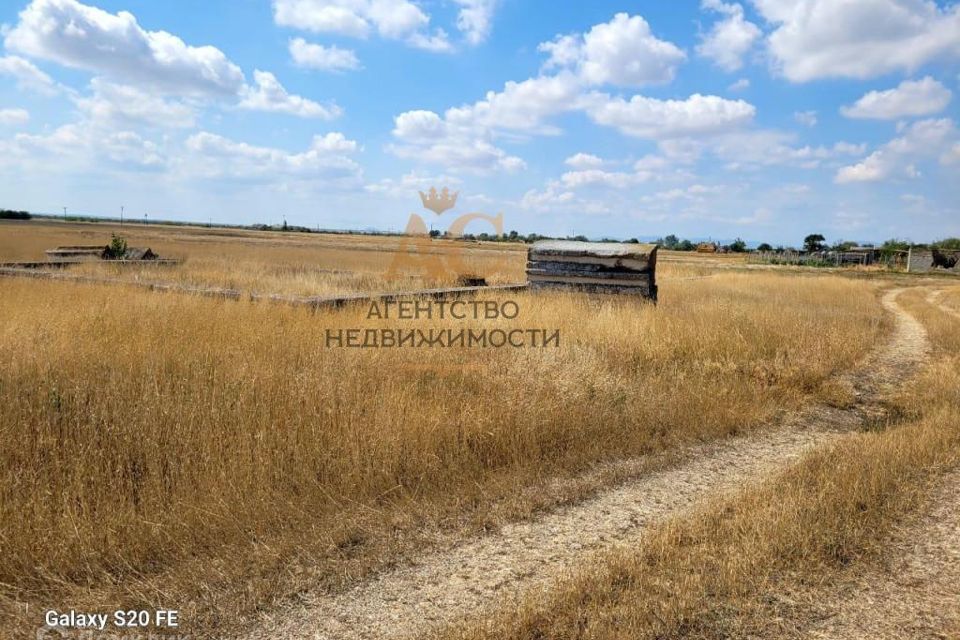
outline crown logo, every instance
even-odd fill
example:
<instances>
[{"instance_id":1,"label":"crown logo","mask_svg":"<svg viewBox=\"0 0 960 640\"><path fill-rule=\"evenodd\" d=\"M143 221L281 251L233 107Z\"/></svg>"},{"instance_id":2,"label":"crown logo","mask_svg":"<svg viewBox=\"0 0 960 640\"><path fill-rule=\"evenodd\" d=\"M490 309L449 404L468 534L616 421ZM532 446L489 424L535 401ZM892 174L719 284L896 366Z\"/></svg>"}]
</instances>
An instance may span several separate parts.
<instances>
[{"instance_id":1,"label":"crown logo","mask_svg":"<svg viewBox=\"0 0 960 640\"><path fill-rule=\"evenodd\" d=\"M426 195L423 191L418 191L424 208L430 210L439 215L455 206L458 195L458 191L451 194L448 188L444 187L441 192L437 192L436 188L432 187Z\"/></svg>"}]
</instances>

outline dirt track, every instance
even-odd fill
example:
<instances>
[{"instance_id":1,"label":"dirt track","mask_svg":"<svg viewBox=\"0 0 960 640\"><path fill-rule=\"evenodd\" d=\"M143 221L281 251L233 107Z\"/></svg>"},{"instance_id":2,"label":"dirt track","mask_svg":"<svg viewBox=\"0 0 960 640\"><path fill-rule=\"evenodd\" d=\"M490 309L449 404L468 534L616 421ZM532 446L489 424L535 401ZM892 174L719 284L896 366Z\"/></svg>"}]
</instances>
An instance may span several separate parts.
<instances>
[{"instance_id":1,"label":"dirt track","mask_svg":"<svg viewBox=\"0 0 960 640\"><path fill-rule=\"evenodd\" d=\"M927 298L927 302L938 307L942 311L957 318L960 318L960 312L941 303L940 301L942 296L946 292L942 288L931 292Z\"/></svg>"},{"instance_id":2,"label":"dirt track","mask_svg":"<svg viewBox=\"0 0 960 640\"><path fill-rule=\"evenodd\" d=\"M869 568L839 586L835 591L820 598L825 610L819 614L824 620L805 630L807 637L819 639L898 640L902 638L921 639L960 638L960 470L955 470L941 479L930 498L931 507L917 518L902 525L896 530L882 566ZM935 290L927 298L927 302L960 320L960 313L940 303L943 290Z\"/></svg>"},{"instance_id":3,"label":"dirt track","mask_svg":"<svg viewBox=\"0 0 960 640\"><path fill-rule=\"evenodd\" d=\"M821 601L825 603L824 620L805 630L805 636L814 639L861 640L880 640L960 638L960 471L954 471L941 480L931 498L932 509L918 520L897 530L883 566L863 572ZM952 631L958 635L943 635Z\"/></svg>"},{"instance_id":4,"label":"dirt track","mask_svg":"<svg viewBox=\"0 0 960 640\"><path fill-rule=\"evenodd\" d=\"M684 462L672 468L640 477L583 503L555 511L537 520L505 526L499 531L447 551L424 556L416 563L387 572L338 595L314 594L307 603L264 617L246 639L309 638L320 639L393 638L413 635L425 629L513 601L525 591L547 585L558 572L584 561L591 552L634 541L650 526L705 499L755 480L801 456L805 451L855 428L882 411L878 401L921 363L930 348L923 327L896 304L897 290L885 294L882 304L897 320L890 342L873 353L859 369L841 378L854 389L857 400L853 408L842 410L816 405L785 419L779 426L711 445L692 448Z\"/></svg>"}]
</instances>

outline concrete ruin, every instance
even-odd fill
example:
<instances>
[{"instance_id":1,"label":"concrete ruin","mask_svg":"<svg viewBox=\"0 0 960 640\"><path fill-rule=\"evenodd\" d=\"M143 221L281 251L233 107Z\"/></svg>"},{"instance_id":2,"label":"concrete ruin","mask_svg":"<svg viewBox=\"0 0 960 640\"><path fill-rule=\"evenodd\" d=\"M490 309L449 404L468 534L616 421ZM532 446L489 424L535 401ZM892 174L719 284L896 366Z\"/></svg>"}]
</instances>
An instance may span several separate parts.
<instances>
[{"instance_id":1,"label":"concrete ruin","mask_svg":"<svg viewBox=\"0 0 960 640\"><path fill-rule=\"evenodd\" d=\"M576 290L589 293L634 295L655 301L657 297L657 287L655 279L657 246L653 244L623 243L598 243L571 241L546 240L534 243L528 250L528 261L526 271L529 288L533 290L550 288Z\"/></svg>"},{"instance_id":2,"label":"concrete ruin","mask_svg":"<svg viewBox=\"0 0 960 640\"><path fill-rule=\"evenodd\" d=\"M70 245L58 247L44 251L49 262L80 262L104 260L170 262L161 258L149 248L141 247L127 247L121 257L112 256L110 245Z\"/></svg>"},{"instance_id":3,"label":"concrete ruin","mask_svg":"<svg viewBox=\"0 0 960 640\"><path fill-rule=\"evenodd\" d=\"M68 245L46 250L44 253L49 261L62 262L69 261L73 262L82 261L91 261L104 259L108 247L104 245Z\"/></svg>"}]
</instances>

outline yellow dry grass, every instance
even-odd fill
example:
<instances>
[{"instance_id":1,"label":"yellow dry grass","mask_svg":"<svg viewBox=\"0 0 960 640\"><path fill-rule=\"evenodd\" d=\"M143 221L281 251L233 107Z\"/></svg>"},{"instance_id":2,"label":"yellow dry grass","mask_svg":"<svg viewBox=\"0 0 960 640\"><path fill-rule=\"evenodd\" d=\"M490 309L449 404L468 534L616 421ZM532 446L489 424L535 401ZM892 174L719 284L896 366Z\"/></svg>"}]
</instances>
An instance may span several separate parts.
<instances>
[{"instance_id":1,"label":"yellow dry grass","mask_svg":"<svg viewBox=\"0 0 960 640\"><path fill-rule=\"evenodd\" d=\"M399 290L410 291L456 284L457 275L468 274L482 276L492 285L525 282L526 245L517 243L459 242L441 239L415 241L414 249L410 248L411 240L402 237L267 232L238 229L212 229L200 227L103 223L67 223L47 220L24 222L0 221L0 262L45 261L45 250L61 245L107 245L113 233L124 237L130 246L148 246L161 256L184 261L177 266L117 265L98 261L69 267L68 273L146 283L172 283L198 287L234 289L246 293L269 293L297 296L333 296L356 293ZM660 279L707 276L716 268L743 264L743 254L710 255L663 251L661 255ZM430 271L423 267L422 256L428 256ZM412 260L403 258L415 252Z\"/></svg>"},{"instance_id":2,"label":"yellow dry grass","mask_svg":"<svg viewBox=\"0 0 960 640\"><path fill-rule=\"evenodd\" d=\"M473 274L485 277L490 284L524 282L526 245L511 243L487 243L356 235L291 233L175 226L97 223L0 222L0 262L45 260L44 251L59 245L108 244L114 232L126 239L130 246L147 246L163 257L184 260L177 266L121 265L99 262L70 266L69 273L146 282L170 282L193 286L235 289L242 291L307 296L328 296L362 292L421 289L454 284L459 274ZM432 272L417 268L422 257L429 256Z\"/></svg>"},{"instance_id":3,"label":"yellow dry grass","mask_svg":"<svg viewBox=\"0 0 960 640\"><path fill-rule=\"evenodd\" d=\"M548 592L530 595L519 607L431 635L441 640L522 639L606 639L754 637L805 637L802 629L816 610L823 585L837 579L852 566L881 559L892 524L923 506L928 490L937 477L960 462L960 325L954 317L926 303L927 290L916 290L900 298L924 324L937 351L931 364L890 401L898 421L881 430L849 435L833 445L819 449L773 479L657 528L635 548L605 554Z\"/></svg>"},{"instance_id":4,"label":"yellow dry grass","mask_svg":"<svg viewBox=\"0 0 960 640\"><path fill-rule=\"evenodd\" d=\"M303 588L340 584L361 567L389 560L389 541L417 528L455 527L503 500L521 501L516 487L535 487L546 478L571 476L599 462L670 449L681 443L716 438L761 426L778 412L820 392L826 376L849 367L874 344L883 330L874 283L833 277L797 278L772 274L725 273L703 280L678 280L663 289L659 307L628 301L603 305L571 295L513 295L522 313L513 321L370 320L364 307L317 313L281 306L204 299L118 287L0 279L0 611L19 629L36 622L36 607L54 603L179 606L192 632L207 633ZM369 328L540 328L561 333L559 348L450 349L349 349L324 346L326 330ZM257 261L267 259L259 246L248 249ZM230 259L242 264L240 248Z\"/></svg>"}]
</instances>

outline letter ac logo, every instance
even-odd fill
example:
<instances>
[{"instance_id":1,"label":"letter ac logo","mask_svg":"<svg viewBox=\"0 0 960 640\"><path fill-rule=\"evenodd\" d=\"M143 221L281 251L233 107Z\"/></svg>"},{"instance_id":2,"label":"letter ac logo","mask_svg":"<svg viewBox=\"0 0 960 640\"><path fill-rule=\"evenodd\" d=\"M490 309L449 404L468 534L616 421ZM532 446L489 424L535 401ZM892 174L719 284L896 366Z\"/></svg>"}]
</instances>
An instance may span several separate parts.
<instances>
[{"instance_id":1,"label":"letter ac logo","mask_svg":"<svg viewBox=\"0 0 960 640\"><path fill-rule=\"evenodd\" d=\"M426 224L420 215L413 213L409 218L399 250L395 254L387 273L387 277L393 277L402 272L419 272L429 278L438 280L451 273L462 274L468 271L462 260L463 243L451 243L440 246L434 246ZM489 223L497 236L503 236L503 213L492 216L477 212L462 214L452 222L448 229L448 237L455 239L461 238L468 224L474 221L481 220ZM428 195L420 193L423 205L439 215L456 205L457 192L450 197L448 189L444 188L439 198L435 188L431 188Z\"/></svg>"}]
</instances>

